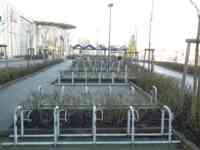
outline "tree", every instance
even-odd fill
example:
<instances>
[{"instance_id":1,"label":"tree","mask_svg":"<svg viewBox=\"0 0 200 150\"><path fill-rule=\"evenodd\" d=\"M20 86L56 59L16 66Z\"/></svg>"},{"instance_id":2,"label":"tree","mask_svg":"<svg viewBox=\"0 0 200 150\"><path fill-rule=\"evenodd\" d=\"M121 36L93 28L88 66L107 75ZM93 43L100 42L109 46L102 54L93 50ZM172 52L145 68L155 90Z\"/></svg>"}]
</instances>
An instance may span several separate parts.
<instances>
[{"instance_id":1,"label":"tree","mask_svg":"<svg viewBox=\"0 0 200 150\"><path fill-rule=\"evenodd\" d=\"M134 52L135 53L137 49L137 45L135 35L132 35L129 41L128 48L128 56L134 56Z\"/></svg>"}]
</instances>

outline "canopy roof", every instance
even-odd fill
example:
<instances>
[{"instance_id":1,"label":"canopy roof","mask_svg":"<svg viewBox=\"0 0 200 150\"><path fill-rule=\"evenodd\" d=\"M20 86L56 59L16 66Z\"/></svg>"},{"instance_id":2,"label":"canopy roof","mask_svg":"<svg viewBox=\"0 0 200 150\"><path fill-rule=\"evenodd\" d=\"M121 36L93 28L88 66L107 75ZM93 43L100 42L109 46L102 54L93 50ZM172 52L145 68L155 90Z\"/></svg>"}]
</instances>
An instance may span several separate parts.
<instances>
[{"instance_id":1,"label":"canopy roof","mask_svg":"<svg viewBox=\"0 0 200 150\"><path fill-rule=\"evenodd\" d=\"M36 25L48 26L57 27L64 29L75 29L76 27L76 26L68 24L55 22L40 21L34 21Z\"/></svg>"}]
</instances>

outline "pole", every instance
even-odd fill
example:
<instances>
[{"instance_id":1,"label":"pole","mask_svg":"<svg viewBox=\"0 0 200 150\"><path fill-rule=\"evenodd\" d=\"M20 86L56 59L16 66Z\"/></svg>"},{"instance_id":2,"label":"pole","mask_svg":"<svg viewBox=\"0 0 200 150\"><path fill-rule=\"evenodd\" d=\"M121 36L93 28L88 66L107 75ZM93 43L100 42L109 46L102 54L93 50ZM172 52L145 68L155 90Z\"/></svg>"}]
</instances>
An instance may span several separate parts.
<instances>
[{"instance_id":1,"label":"pole","mask_svg":"<svg viewBox=\"0 0 200 150\"><path fill-rule=\"evenodd\" d=\"M200 15L198 15L198 26L197 37L197 41L195 51L195 66L194 79L194 83L193 92L194 90L193 97L192 110L193 110L192 114L194 122L195 128L199 128L200 124L199 117L200 116L199 107L200 99L199 101L200 90L199 92L200 88L200 84L199 86L200 83L199 78L200 80L199 74L200 76L200 71L198 70L199 56L199 42L198 42L200 39Z\"/></svg>"},{"instance_id":2,"label":"pole","mask_svg":"<svg viewBox=\"0 0 200 150\"><path fill-rule=\"evenodd\" d=\"M109 62L111 59L111 50L110 45L111 31L111 8L110 6L110 11L109 24L109 37L108 46L109 58Z\"/></svg>"},{"instance_id":3,"label":"pole","mask_svg":"<svg viewBox=\"0 0 200 150\"><path fill-rule=\"evenodd\" d=\"M199 44L197 41L196 45L195 52L195 65L194 80L194 90L193 88L194 92L194 96L196 97L198 93L198 68L199 54ZM197 36L197 40L198 42L200 39L200 15L198 15L198 25Z\"/></svg>"},{"instance_id":4,"label":"pole","mask_svg":"<svg viewBox=\"0 0 200 150\"><path fill-rule=\"evenodd\" d=\"M109 55L108 53L109 57L108 55L109 58L109 62L108 63L112 62L111 61L111 48L110 44L111 40L111 16L112 18L111 13L111 9L113 6L113 5L111 2L108 6L110 9L109 23L109 33L108 46L108 51ZM110 65L111 64L108 64L108 68Z\"/></svg>"},{"instance_id":5,"label":"pole","mask_svg":"<svg viewBox=\"0 0 200 150\"><path fill-rule=\"evenodd\" d=\"M184 96L185 86L186 76L188 69L189 57L190 53L190 49L191 43L188 42L187 45L186 54L185 58L184 71L182 79L182 85L181 86L183 91L181 92L183 92L183 96Z\"/></svg>"},{"instance_id":6,"label":"pole","mask_svg":"<svg viewBox=\"0 0 200 150\"><path fill-rule=\"evenodd\" d=\"M153 14L154 4L154 0L152 0L152 5L150 17L149 24L149 47L148 62L148 67L149 71L152 71L152 69L151 66L152 68L151 62L152 64L151 57L151 53L150 55L151 51L151 41L152 27Z\"/></svg>"}]
</instances>

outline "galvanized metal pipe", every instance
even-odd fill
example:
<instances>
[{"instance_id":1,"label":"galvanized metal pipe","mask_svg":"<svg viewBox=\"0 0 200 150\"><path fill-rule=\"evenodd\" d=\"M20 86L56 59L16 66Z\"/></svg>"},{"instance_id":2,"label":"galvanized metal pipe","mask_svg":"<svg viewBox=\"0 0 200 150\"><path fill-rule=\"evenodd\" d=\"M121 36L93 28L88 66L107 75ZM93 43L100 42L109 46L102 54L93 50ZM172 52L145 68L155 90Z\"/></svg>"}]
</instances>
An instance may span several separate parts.
<instances>
[{"instance_id":1,"label":"galvanized metal pipe","mask_svg":"<svg viewBox=\"0 0 200 150\"><path fill-rule=\"evenodd\" d=\"M131 132L131 143L133 144L135 140L135 112L134 114L135 111L133 107L131 106L130 105L131 117L132 117L131 120L132 125Z\"/></svg>"},{"instance_id":2,"label":"galvanized metal pipe","mask_svg":"<svg viewBox=\"0 0 200 150\"><path fill-rule=\"evenodd\" d=\"M58 120L57 115L59 107L57 105L54 109L54 145L56 145L58 141Z\"/></svg>"},{"instance_id":3,"label":"galvanized metal pipe","mask_svg":"<svg viewBox=\"0 0 200 150\"><path fill-rule=\"evenodd\" d=\"M87 70L85 70L85 71L85 83L86 85L88 80L87 77L88 79Z\"/></svg>"},{"instance_id":4,"label":"galvanized metal pipe","mask_svg":"<svg viewBox=\"0 0 200 150\"><path fill-rule=\"evenodd\" d=\"M128 68L126 64L125 69L125 73L124 77L125 83L128 83Z\"/></svg>"},{"instance_id":5,"label":"galvanized metal pipe","mask_svg":"<svg viewBox=\"0 0 200 150\"><path fill-rule=\"evenodd\" d=\"M109 91L109 95L113 94L112 93L112 86L110 84L108 87Z\"/></svg>"},{"instance_id":6,"label":"galvanized metal pipe","mask_svg":"<svg viewBox=\"0 0 200 150\"><path fill-rule=\"evenodd\" d=\"M93 140L93 144L97 143L96 142L96 107L94 104L93 109L93 115L92 126Z\"/></svg>"},{"instance_id":7,"label":"galvanized metal pipe","mask_svg":"<svg viewBox=\"0 0 200 150\"><path fill-rule=\"evenodd\" d=\"M38 91L40 95L40 97L41 97L43 93L42 92L42 86L40 84L38 87Z\"/></svg>"},{"instance_id":8,"label":"galvanized metal pipe","mask_svg":"<svg viewBox=\"0 0 200 150\"><path fill-rule=\"evenodd\" d=\"M112 84L114 84L115 80L114 82L115 79L115 75L113 71L112 73Z\"/></svg>"},{"instance_id":9,"label":"galvanized metal pipe","mask_svg":"<svg viewBox=\"0 0 200 150\"><path fill-rule=\"evenodd\" d=\"M130 115L130 110L128 110L127 119L127 134L130 135L130 120L131 122Z\"/></svg>"},{"instance_id":10,"label":"galvanized metal pipe","mask_svg":"<svg viewBox=\"0 0 200 150\"><path fill-rule=\"evenodd\" d=\"M72 84L74 84L74 72L72 72Z\"/></svg>"},{"instance_id":11,"label":"galvanized metal pipe","mask_svg":"<svg viewBox=\"0 0 200 150\"><path fill-rule=\"evenodd\" d=\"M101 83L101 71L98 75L98 81L100 85Z\"/></svg>"},{"instance_id":12,"label":"galvanized metal pipe","mask_svg":"<svg viewBox=\"0 0 200 150\"><path fill-rule=\"evenodd\" d=\"M58 83L60 86L61 82L61 72L59 72L58 75Z\"/></svg>"},{"instance_id":13,"label":"galvanized metal pipe","mask_svg":"<svg viewBox=\"0 0 200 150\"><path fill-rule=\"evenodd\" d=\"M169 116L168 127L169 128L168 131L168 140L170 144L172 140L172 121L173 117L172 112L170 108L168 106L164 105L163 108L167 111Z\"/></svg>"},{"instance_id":14,"label":"galvanized metal pipe","mask_svg":"<svg viewBox=\"0 0 200 150\"><path fill-rule=\"evenodd\" d=\"M57 123L57 135L60 136L60 112L61 112L58 108L57 113L57 117L56 115Z\"/></svg>"},{"instance_id":15,"label":"galvanized metal pipe","mask_svg":"<svg viewBox=\"0 0 200 150\"><path fill-rule=\"evenodd\" d=\"M60 102L62 102L64 96L65 86L62 86L60 92Z\"/></svg>"},{"instance_id":16,"label":"galvanized metal pipe","mask_svg":"<svg viewBox=\"0 0 200 150\"><path fill-rule=\"evenodd\" d=\"M163 108L161 111L161 134L164 134L164 130L165 120L165 110Z\"/></svg>"},{"instance_id":17,"label":"galvanized metal pipe","mask_svg":"<svg viewBox=\"0 0 200 150\"><path fill-rule=\"evenodd\" d=\"M14 121L14 144L18 144L18 135L17 122L18 118L17 115L18 111L20 111L22 107L21 106L17 106L14 112L14 119L13 117Z\"/></svg>"},{"instance_id":18,"label":"galvanized metal pipe","mask_svg":"<svg viewBox=\"0 0 200 150\"><path fill-rule=\"evenodd\" d=\"M155 97L153 98L155 103L156 102L158 101L158 90L156 86L154 85L152 86L154 94L153 96Z\"/></svg>"},{"instance_id":19,"label":"galvanized metal pipe","mask_svg":"<svg viewBox=\"0 0 200 150\"><path fill-rule=\"evenodd\" d=\"M24 112L25 111L21 110L20 113L21 127L21 135L23 138L24 134Z\"/></svg>"}]
</instances>

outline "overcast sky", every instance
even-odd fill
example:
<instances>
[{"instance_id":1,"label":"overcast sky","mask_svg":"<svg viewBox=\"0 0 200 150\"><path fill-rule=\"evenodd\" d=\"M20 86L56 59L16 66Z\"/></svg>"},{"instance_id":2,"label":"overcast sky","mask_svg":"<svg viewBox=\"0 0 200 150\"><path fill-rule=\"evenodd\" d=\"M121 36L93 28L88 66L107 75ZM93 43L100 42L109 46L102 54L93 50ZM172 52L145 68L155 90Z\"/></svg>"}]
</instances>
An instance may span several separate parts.
<instances>
[{"instance_id":1,"label":"overcast sky","mask_svg":"<svg viewBox=\"0 0 200 150\"><path fill-rule=\"evenodd\" d=\"M126 44L132 34L137 33L138 43L139 48L142 49L148 46L148 25L151 7L151 0L7 0L12 4L26 16L36 20L57 21L75 25L78 27L72 33L73 41L77 41L82 38L90 39L95 44L97 40L107 45L108 37L108 21L109 13L107 5L109 2L113 2L114 6L112 9L112 26L111 43L119 45L122 44ZM179 50L185 50L186 45L185 43L185 39L195 37L197 28L197 16L195 10L188 0L155 0L152 39L152 44L156 49ZM200 0L194 0L200 5Z\"/></svg>"}]
</instances>

